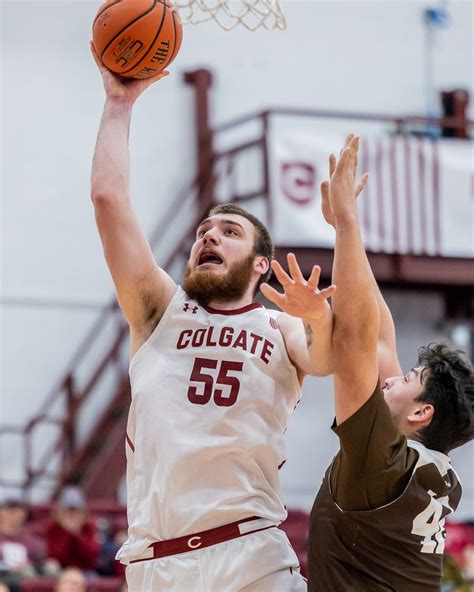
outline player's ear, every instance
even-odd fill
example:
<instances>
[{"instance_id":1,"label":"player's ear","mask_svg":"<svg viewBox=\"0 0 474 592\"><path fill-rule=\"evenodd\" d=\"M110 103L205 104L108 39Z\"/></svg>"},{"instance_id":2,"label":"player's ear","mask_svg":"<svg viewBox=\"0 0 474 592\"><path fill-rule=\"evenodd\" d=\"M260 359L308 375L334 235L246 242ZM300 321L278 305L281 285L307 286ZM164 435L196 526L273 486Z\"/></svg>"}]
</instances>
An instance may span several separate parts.
<instances>
[{"instance_id":1,"label":"player's ear","mask_svg":"<svg viewBox=\"0 0 474 592\"><path fill-rule=\"evenodd\" d=\"M434 406L428 403L420 402L412 411L408 418L407 418L409 422L416 424L420 427L423 427L419 424L429 424L434 415Z\"/></svg>"},{"instance_id":2,"label":"player's ear","mask_svg":"<svg viewBox=\"0 0 474 592\"><path fill-rule=\"evenodd\" d=\"M263 256L256 256L254 262L254 269L263 275L267 273L270 267L270 262L268 258Z\"/></svg>"}]
</instances>

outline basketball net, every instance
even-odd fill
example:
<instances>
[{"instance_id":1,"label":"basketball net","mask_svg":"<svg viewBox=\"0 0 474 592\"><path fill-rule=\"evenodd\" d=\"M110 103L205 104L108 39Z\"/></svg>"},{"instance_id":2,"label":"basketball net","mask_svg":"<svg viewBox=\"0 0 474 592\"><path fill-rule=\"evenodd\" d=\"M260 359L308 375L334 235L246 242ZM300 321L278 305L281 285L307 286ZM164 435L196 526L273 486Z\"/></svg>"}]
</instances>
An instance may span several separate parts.
<instances>
[{"instance_id":1,"label":"basketball net","mask_svg":"<svg viewBox=\"0 0 474 592\"><path fill-rule=\"evenodd\" d=\"M213 19L225 30L230 31L240 24L251 31L262 27L268 30L286 28L286 22L280 0L174 0L173 5L178 11L183 24L189 23L194 25Z\"/></svg>"}]
</instances>

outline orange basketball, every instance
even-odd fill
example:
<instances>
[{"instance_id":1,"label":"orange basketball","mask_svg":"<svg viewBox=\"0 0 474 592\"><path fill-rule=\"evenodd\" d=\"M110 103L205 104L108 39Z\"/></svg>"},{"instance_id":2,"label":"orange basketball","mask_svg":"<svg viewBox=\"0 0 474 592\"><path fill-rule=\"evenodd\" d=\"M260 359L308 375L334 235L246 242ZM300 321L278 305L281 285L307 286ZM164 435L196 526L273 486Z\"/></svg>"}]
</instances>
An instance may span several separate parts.
<instances>
[{"instance_id":1,"label":"orange basketball","mask_svg":"<svg viewBox=\"0 0 474 592\"><path fill-rule=\"evenodd\" d=\"M99 9L93 23L92 34L94 48L106 67L121 76L131 78L148 78L168 67L176 56L180 48L182 39L182 25L178 14L167 0L107 0Z\"/></svg>"}]
</instances>

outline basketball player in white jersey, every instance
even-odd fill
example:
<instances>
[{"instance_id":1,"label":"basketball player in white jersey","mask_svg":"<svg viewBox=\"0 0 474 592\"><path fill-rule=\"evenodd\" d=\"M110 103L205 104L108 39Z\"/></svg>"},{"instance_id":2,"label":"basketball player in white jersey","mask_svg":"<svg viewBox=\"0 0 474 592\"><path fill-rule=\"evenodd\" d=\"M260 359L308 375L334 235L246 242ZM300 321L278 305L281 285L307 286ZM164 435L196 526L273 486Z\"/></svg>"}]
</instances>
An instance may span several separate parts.
<instances>
[{"instance_id":1,"label":"basketball player in white jersey","mask_svg":"<svg viewBox=\"0 0 474 592\"><path fill-rule=\"evenodd\" d=\"M182 289L157 264L132 208L129 193L128 136L133 102L151 84L166 74L145 80L121 80L103 67L94 55L103 78L106 100L95 150L92 173L92 198L105 256L116 287L119 302L130 328L130 372L132 399L126 438L129 533L117 557L127 566L127 579L130 592L231 592L238 591L283 592L307 590L298 568L298 561L284 533L276 527L286 516L277 472L286 459L283 438L289 417L300 399L300 385L305 374L327 375L331 369L332 312L327 301L335 287L318 291L319 267L315 267L308 281L303 278L293 255L288 256L290 276L276 265L275 273L285 287L285 310L295 316L267 310L252 300L260 283L268 277L273 248L267 229L256 218L236 206L217 206L198 226Z\"/></svg>"}]
</instances>

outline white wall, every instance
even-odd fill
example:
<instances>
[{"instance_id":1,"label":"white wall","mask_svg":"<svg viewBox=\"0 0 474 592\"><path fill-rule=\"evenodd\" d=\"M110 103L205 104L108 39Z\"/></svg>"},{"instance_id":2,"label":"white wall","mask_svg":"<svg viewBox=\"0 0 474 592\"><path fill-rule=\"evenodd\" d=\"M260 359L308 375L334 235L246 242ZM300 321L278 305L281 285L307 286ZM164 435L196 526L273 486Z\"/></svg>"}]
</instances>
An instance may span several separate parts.
<instances>
[{"instance_id":1,"label":"white wall","mask_svg":"<svg viewBox=\"0 0 474 592\"><path fill-rule=\"evenodd\" d=\"M99 3L86 1L2 1L2 91L2 210L1 233L2 265L1 286L3 322L1 340L1 421L23 421L63 371L80 337L86 333L96 313L94 308L109 300L113 289L103 260L89 200L90 165L103 98L101 82L88 50L91 23ZM212 24L186 28L182 50L173 67L171 76L145 94L136 107L131 137L133 200L143 224L148 231L165 207L191 179L194 163L192 92L182 84L182 71L198 67L211 67L216 77L212 100L215 123L273 105L294 106L401 114L423 113L425 104L422 73L423 41L422 9L426 1L308 2L287 1L288 30L281 32L222 31ZM473 89L473 3L465 1L451 1L452 27L438 35L436 82L439 87L464 86ZM304 479L304 493L291 495L306 501L319 480L321 460L316 454L314 475L307 463L289 462ZM330 404L321 413L318 407L306 415L318 417L318 426L307 425L304 433L310 438L330 422ZM303 432L290 431L290 454L295 458L306 444ZM17 299L50 302L50 307L11 305ZM417 342L409 331L406 338L411 361ZM414 326L431 338L431 325L423 326L420 319ZM69 309L54 306L58 302L80 305ZM320 451L325 463L329 453ZM306 416L300 405L299 416Z\"/></svg>"}]
</instances>

